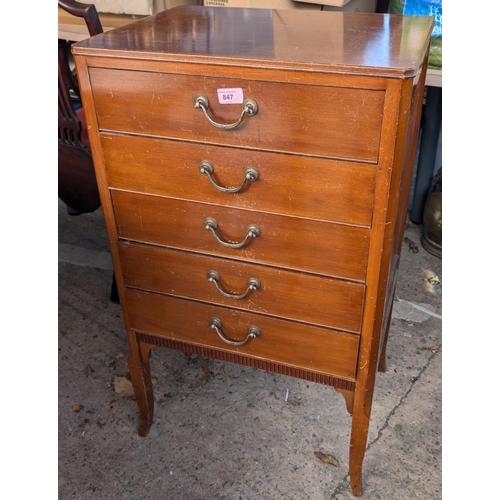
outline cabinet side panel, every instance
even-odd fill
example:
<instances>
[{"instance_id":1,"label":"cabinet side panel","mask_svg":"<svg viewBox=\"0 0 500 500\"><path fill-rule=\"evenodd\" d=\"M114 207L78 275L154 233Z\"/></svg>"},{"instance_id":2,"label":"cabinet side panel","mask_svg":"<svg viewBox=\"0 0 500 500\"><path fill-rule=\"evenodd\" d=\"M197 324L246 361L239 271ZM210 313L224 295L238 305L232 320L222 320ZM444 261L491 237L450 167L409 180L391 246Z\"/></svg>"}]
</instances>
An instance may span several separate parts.
<instances>
[{"instance_id":1,"label":"cabinet side panel","mask_svg":"<svg viewBox=\"0 0 500 500\"><path fill-rule=\"evenodd\" d=\"M390 258L390 265L388 271L388 287L385 300L382 333L380 343L379 356L384 352L389 331L396 286L396 278L400 260L409 199L420 123L425 82L426 64L419 79L415 79L411 88L406 91L411 93L411 104L409 124L401 160L402 166L402 172L400 177L399 186L394 186L393 191L399 191L393 241Z\"/></svg>"}]
</instances>

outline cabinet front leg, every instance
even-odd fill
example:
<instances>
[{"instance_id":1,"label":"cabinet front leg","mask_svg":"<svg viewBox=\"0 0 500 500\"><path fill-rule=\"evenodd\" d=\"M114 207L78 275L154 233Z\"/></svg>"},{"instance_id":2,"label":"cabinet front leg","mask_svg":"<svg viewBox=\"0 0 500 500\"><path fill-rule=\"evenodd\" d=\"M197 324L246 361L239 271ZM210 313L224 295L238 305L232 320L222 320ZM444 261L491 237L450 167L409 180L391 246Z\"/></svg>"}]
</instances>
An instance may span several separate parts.
<instances>
[{"instance_id":1,"label":"cabinet front leg","mask_svg":"<svg viewBox=\"0 0 500 500\"><path fill-rule=\"evenodd\" d=\"M137 342L134 350L131 344L131 351L129 359L129 367L130 375L140 415L140 420L139 435L145 437L148 433L153 419L154 403L154 398L149 361L150 352L150 348L145 349Z\"/></svg>"},{"instance_id":2,"label":"cabinet front leg","mask_svg":"<svg viewBox=\"0 0 500 500\"><path fill-rule=\"evenodd\" d=\"M365 453L369 424L369 418L367 418L363 411L354 408L352 423L350 443L349 469L351 488L353 495L358 497L362 495L362 465Z\"/></svg>"}]
</instances>

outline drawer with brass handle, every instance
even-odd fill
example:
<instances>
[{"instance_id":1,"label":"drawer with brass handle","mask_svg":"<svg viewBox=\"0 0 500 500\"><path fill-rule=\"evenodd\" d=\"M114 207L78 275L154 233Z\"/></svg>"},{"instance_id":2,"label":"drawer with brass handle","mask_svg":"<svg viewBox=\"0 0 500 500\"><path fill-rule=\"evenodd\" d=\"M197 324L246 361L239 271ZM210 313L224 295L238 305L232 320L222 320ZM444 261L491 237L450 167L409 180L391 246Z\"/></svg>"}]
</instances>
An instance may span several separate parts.
<instances>
[{"instance_id":1,"label":"drawer with brass handle","mask_svg":"<svg viewBox=\"0 0 500 500\"><path fill-rule=\"evenodd\" d=\"M380 90L304 85L147 72L90 68L90 77L99 127L100 131L115 131L147 136L160 137L272 151L287 152L376 163L378 159L385 96L385 92ZM239 88L245 99L251 99L257 106L242 103L222 104L217 101L218 89ZM213 124L228 125L227 130Z\"/></svg>"},{"instance_id":2,"label":"drawer with brass handle","mask_svg":"<svg viewBox=\"0 0 500 500\"><path fill-rule=\"evenodd\" d=\"M125 293L130 320L131 328L140 332L208 348L212 348L285 364L315 372L351 379L355 376L359 342L359 336L250 313L137 290L127 289ZM250 327L257 327L260 332L256 336L256 330L249 331ZM289 359L292 351L294 359Z\"/></svg>"},{"instance_id":3,"label":"drawer with brass handle","mask_svg":"<svg viewBox=\"0 0 500 500\"><path fill-rule=\"evenodd\" d=\"M236 309L247 310L262 314L324 326L355 333L360 332L365 287L362 284L339 280L217 258L135 244L121 243L119 247L120 262L125 284L130 287L228 306Z\"/></svg>"},{"instance_id":4,"label":"drawer with brass handle","mask_svg":"<svg viewBox=\"0 0 500 500\"><path fill-rule=\"evenodd\" d=\"M119 239L159 245L201 253L264 264L364 282L366 272L369 235L369 229L245 210L122 191L112 189L111 194ZM328 260L323 255L331 255Z\"/></svg>"},{"instance_id":5,"label":"drawer with brass handle","mask_svg":"<svg viewBox=\"0 0 500 500\"><path fill-rule=\"evenodd\" d=\"M345 223L369 227L371 223L376 175L376 167L358 163L288 155L149 138L102 134L101 139L108 181L111 187L243 208L293 215L321 220Z\"/></svg>"}]
</instances>

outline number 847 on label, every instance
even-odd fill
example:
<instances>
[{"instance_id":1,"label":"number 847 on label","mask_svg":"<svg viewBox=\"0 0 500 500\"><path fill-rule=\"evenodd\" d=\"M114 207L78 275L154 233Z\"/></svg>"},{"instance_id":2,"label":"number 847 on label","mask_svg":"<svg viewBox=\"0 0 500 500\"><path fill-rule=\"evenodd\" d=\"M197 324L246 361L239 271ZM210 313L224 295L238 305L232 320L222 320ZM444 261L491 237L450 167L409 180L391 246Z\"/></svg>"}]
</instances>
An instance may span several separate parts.
<instances>
[{"instance_id":1,"label":"number 847 on label","mask_svg":"<svg viewBox=\"0 0 500 500\"><path fill-rule=\"evenodd\" d=\"M243 90L240 88L233 88L229 89L217 89L218 99L220 104L239 104L243 103L244 98L243 97Z\"/></svg>"}]
</instances>

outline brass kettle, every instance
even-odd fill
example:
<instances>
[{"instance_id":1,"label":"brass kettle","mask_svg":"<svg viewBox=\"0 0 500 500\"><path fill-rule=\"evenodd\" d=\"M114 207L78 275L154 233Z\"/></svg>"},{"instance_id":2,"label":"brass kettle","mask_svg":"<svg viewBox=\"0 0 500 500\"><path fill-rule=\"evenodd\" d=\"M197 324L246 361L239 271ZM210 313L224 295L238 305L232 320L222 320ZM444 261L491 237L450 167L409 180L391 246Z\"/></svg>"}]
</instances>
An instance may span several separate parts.
<instances>
[{"instance_id":1,"label":"brass kettle","mask_svg":"<svg viewBox=\"0 0 500 500\"><path fill-rule=\"evenodd\" d=\"M421 237L421 243L425 250L442 259L442 167L433 178L428 194L424 208L423 217L423 221L424 231Z\"/></svg>"}]
</instances>

